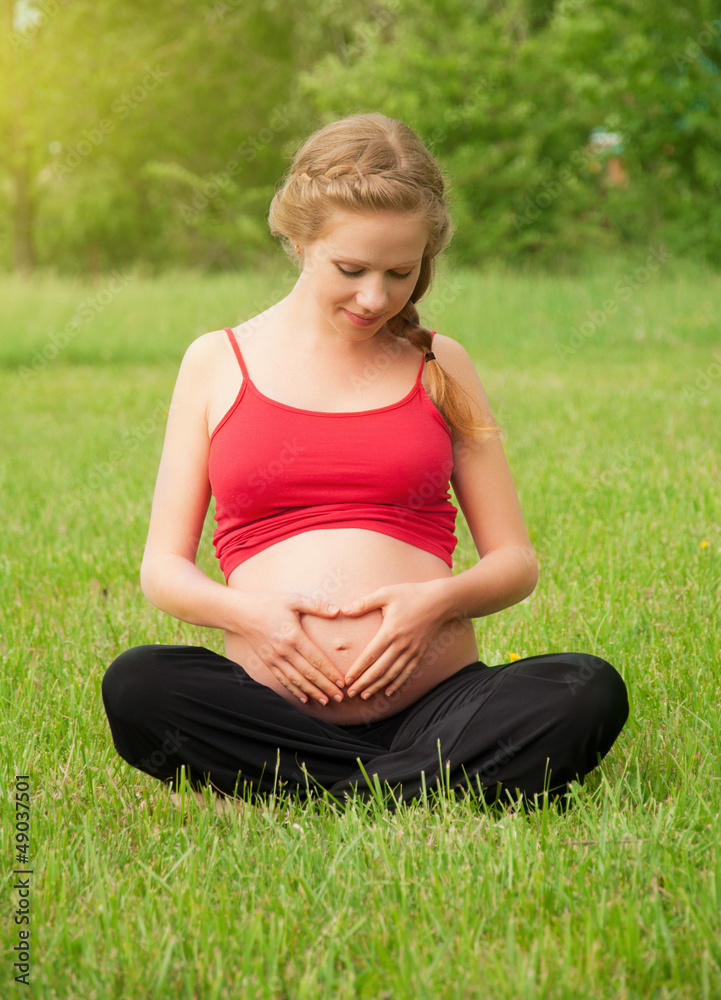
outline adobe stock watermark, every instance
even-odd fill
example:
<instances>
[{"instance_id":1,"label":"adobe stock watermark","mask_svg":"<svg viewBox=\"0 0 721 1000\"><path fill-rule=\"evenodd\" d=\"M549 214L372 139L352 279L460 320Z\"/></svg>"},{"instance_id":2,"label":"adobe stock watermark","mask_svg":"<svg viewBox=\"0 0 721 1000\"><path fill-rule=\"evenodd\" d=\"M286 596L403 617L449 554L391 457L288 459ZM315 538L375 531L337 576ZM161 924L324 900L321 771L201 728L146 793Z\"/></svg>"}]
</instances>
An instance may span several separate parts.
<instances>
[{"instance_id":1,"label":"adobe stock watermark","mask_svg":"<svg viewBox=\"0 0 721 1000\"><path fill-rule=\"evenodd\" d=\"M446 109L442 115L443 124L437 127L426 136L428 142L433 144L442 145L446 140L450 130L453 126L467 122L479 109L489 94L499 89L500 83L490 77L481 76L476 79L475 84L466 96L462 103Z\"/></svg>"},{"instance_id":2,"label":"adobe stock watermark","mask_svg":"<svg viewBox=\"0 0 721 1000\"><path fill-rule=\"evenodd\" d=\"M615 297L605 300L600 308L586 310L586 320L577 326L570 328L570 335L566 341L556 344L556 351L563 356L569 356L575 353L605 324L609 317L616 313L620 302L627 302L633 294L650 281L653 275L659 271L673 255L662 243L656 248L651 248L643 265L623 276L613 287Z\"/></svg>"},{"instance_id":3,"label":"adobe stock watermark","mask_svg":"<svg viewBox=\"0 0 721 1000\"><path fill-rule=\"evenodd\" d=\"M455 466L469 456L475 448L474 441L464 436L459 436L454 440L452 448L452 457L444 461L440 467L433 464L429 465L415 477L415 482L407 489L403 502L394 506L394 512L400 521L421 510L433 498L438 499L440 490L442 497L449 493L449 485Z\"/></svg>"},{"instance_id":4,"label":"adobe stock watermark","mask_svg":"<svg viewBox=\"0 0 721 1000\"><path fill-rule=\"evenodd\" d=\"M114 132L118 122L126 120L171 73L159 67L150 68L146 67L146 73L137 84L114 100L111 105L111 116L100 119L95 126L83 130L77 140L68 146L61 159L55 160L50 167L56 180L61 180L68 176L77 166L105 141L106 137Z\"/></svg>"},{"instance_id":5,"label":"adobe stock watermark","mask_svg":"<svg viewBox=\"0 0 721 1000\"><path fill-rule=\"evenodd\" d=\"M409 678L394 692L389 696L383 694L379 691L368 700L358 699L360 723L369 724L388 714L387 705L397 699L410 683L419 679L430 669L436 665L440 657L446 654L457 640L468 635L468 619L455 617L444 624L440 629L423 654L420 663Z\"/></svg>"},{"instance_id":6,"label":"adobe stock watermark","mask_svg":"<svg viewBox=\"0 0 721 1000\"><path fill-rule=\"evenodd\" d=\"M220 2L215 3L213 7L206 11L204 20L207 25L211 25L216 24L222 21L230 14L237 10L241 10L248 7L246 0L220 0Z\"/></svg>"},{"instance_id":7,"label":"adobe stock watermark","mask_svg":"<svg viewBox=\"0 0 721 1000\"><path fill-rule=\"evenodd\" d=\"M37 0L32 6L17 4L10 5L15 8L14 15L14 29L9 36L10 45L15 50L28 47L44 25L58 14L72 0Z\"/></svg>"},{"instance_id":8,"label":"adobe stock watermark","mask_svg":"<svg viewBox=\"0 0 721 1000\"><path fill-rule=\"evenodd\" d=\"M343 55L346 59L366 47L380 28L389 25L391 15L398 12L401 8L400 0L390 0L381 7L376 9L371 18L371 25L378 25L374 33L372 28L368 29L363 23L356 28L356 34L361 41L344 47ZM219 0L205 13L205 23L211 25L221 22L230 14L238 10L247 9L247 0ZM322 12L325 17L332 13L334 8L346 9L341 0L334 3L324 3ZM353 48L353 44L362 46L358 49Z\"/></svg>"},{"instance_id":9,"label":"adobe stock watermark","mask_svg":"<svg viewBox=\"0 0 721 1000\"><path fill-rule=\"evenodd\" d=\"M565 673L564 680L573 696L594 678L598 672L605 669L607 665L606 661L598 657L586 654L584 663L577 673Z\"/></svg>"},{"instance_id":10,"label":"adobe stock watermark","mask_svg":"<svg viewBox=\"0 0 721 1000\"><path fill-rule=\"evenodd\" d=\"M363 368L361 374L353 373L349 379L349 383L357 393L361 392L376 380L382 373L388 369L403 352L403 346L397 338L382 342L381 349L373 360L366 363Z\"/></svg>"},{"instance_id":11,"label":"adobe stock watermark","mask_svg":"<svg viewBox=\"0 0 721 1000\"><path fill-rule=\"evenodd\" d=\"M421 301L420 305L423 315L424 325L436 322L443 314L448 307L455 303L468 287L468 279L457 275L452 275L443 279L438 288L433 287L433 294L428 303Z\"/></svg>"},{"instance_id":12,"label":"adobe stock watermark","mask_svg":"<svg viewBox=\"0 0 721 1000\"><path fill-rule=\"evenodd\" d=\"M97 500L98 490L114 476L119 465L130 457L148 438L165 425L168 413L168 405L164 402L158 400L152 414L140 423L129 429L123 429L121 433L121 444L109 452L106 460L94 464L81 487L69 495L66 500L66 505L84 504L89 507Z\"/></svg>"},{"instance_id":13,"label":"adobe stock watermark","mask_svg":"<svg viewBox=\"0 0 721 1000\"><path fill-rule=\"evenodd\" d=\"M84 328L101 314L114 299L123 291L134 278L132 274L113 271L110 279L101 291L80 301L75 307L74 314L62 330L50 332L43 347L33 352L30 366L22 365L18 367L17 372L27 387L42 371L47 368L72 341L76 339Z\"/></svg>"},{"instance_id":14,"label":"adobe stock watermark","mask_svg":"<svg viewBox=\"0 0 721 1000\"><path fill-rule=\"evenodd\" d=\"M207 178L198 179L195 183L195 190L190 201L178 203L178 211L183 221L187 224L194 222L204 213L210 204L222 194L231 190L237 177L241 175L244 165L253 162L261 151L272 143L277 135L281 133L293 120L293 109L291 104L276 105L271 111L266 125L251 135L240 144L236 152L237 157L228 161L221 170L214 172Z\"/></svg>"},{"instance_id":15,"label":"adobe stock watermark","mask_svg":"<svg viewBox=\"0 0 721 1000\"><path fill-rule=\"evenodd\" d=\"M366 362L361 371L352 373L347 381L359 395L393 365L408 344L407 338L400 334L387 338L378 345L378 351L373 360ZM434 295L432 300L427 304L419 302L424 311L423 326L433 322L451 305L459 298L467 287L467 278L451 276ZM253 331L264 322L272 311L289 292L284 284L271 291L259 305L259 312L251 318L240 323L234 333L237 343L241 345L252 336ZM298 282L307 281L333 257L328 249L318 248L314 257L308 260L294 254L293 262L299 269ZM422 359L418 350L418 365Z\"/></svg>"},{"instance_id":16,"label":"adobe stock watermark","mask_svg":"<svg viewBox=\"0 0 721 1000\"><path fill-rule=\"evenodd\" d=\"M360 22L354 26L353 39L350 43L342 43L342 57L346 64L364 54L378 39L383 31L387 29L392 23L395 15L401 11L402 7L401 0L386 0L385 4L376 8L368 21ZM337 6L342 9L345 5L339 0Z\"/></svg>"},{"instance_id":17,"label":"adobe stock watermark","mask_svg":"<svg viewBox=\"0 0 721 1000\"><path fill-rule=\"evenodd\" d=\"M712 352L711 356L714 360L704 368L697 368L692 382L685 383L682 389L682 395L685 401L695 402L705 395L712 386L721 379L721 350L716 349Z\"/></svg>"},{"instance_id":18,"label":"adobe stock watermark","mask_svg":"<svg viewBox=\"0 0 721 1000\"><path fill-rule=\"evenodd\" d=\"M347 571L339 565L328 567L313 589L303 595L309 599L327 603L339 604L338 598L351 579ZM251 665L257 667L268 667L268 662L272 661L279 651L283 656L288 644L293 644L297 636L297 626L288 622L268 636L268 640L254 655ZM243 666L234 664L233 670L242 680L245 676L245 670ZM303 628L301 620L299 627ZM308 614L301 611L301 615Z\"/></svg>"},{"instance_id":19,"label":"adobe stock watermark","mask_svg":"<svg viewBox=\"0 0 721 1000\"><path fill-rule=\"evenodd\" d=\"M275 286L261 301L257 307L258 311L254 316L239 322L234 330L234 336L239 346L246 342L252 335L255 330L265 322L270 314L277 308L289 292L286 284ZM297 280L303 280L304 272L299 275ZM309 265L305 270L312 270Z\"/></svg>"},{"instance_id":20,"label":"adobe stock watermark","mask_svg":"<svg viewBox=\"0 0 721 1000\"><path fill-rule=\"evenodd\" d=\"M328 568L316 587L307 595L312 599L332 603L345 586L350 582L351 578L349 574L338 566Z\"/></svg>"},{"instance_id":21,"label":"adobe stock watermark","mask_svg":"<svg viewBox=\"0 0 721 1000\"><path fill-rule=\"evenodd\" d=\"M575 186L579 180L579 175L597 156L588 143L570 153L568 160L558 168L552 178L543 182L530 194L524 198L522 212L514 212L513 220L516 231L520 231L533 224L550 205L561 196L566 188ZM619 144L624 141L624 134L620 125L620 117L615 113L606 117L602 124L602 129L617 134Z\"/></svg>"},{"instance_id":22,"label":"adobe stock watermark","mask_svg":"<svg viewBox=\"0 0 721 1000\"><path fill-rule=\"evenodd\" d=\"M264 298L257 307L258 311L254 316L242 321L237 324L238 329L234 329L234 336L239 346L246 342L252 335L254 330L262 324L272 312L288 294L288 289L286 285L277 285Z\"/></svg>"},{"instance_id":23,"label":"adobe stock watermark","mask_svg":"<svg viewBox=\"0 0 721 1000\"><path fill-rule=\"evenodd\" d=\"M241 507L251 506L269 487L278 484L278 481L295 462L306 449L304 445L295 437L292 441L284 440L276 456L265 464L249 474L246 481L247 490L237 496L234 500L234 506Z\"/></svg>"},{"instance_id":24,"label":"adobe stock watermark","mask_svg":"<svg viewBox=\"0 0 721 1000\"><path fill-rule=\"evenodd\" d=\"M483 784L489 783L496 779L500 770L504 765L509 763L523 748L521 744L516 744L510 741L498 741L497 745L497 749L483 765L475 772L474 777L478 776Z\"/></svg>"},{"instance_id":25,"label":"adobe stock watermark","mask_svg":"<svg viewBox=\"0 0 721 1000\"><path fill-rule=\"evenodd\" d=\"M141 770L155 776L168 762L170 755L177 753L184 743L188 742L189 737L180 733L179 728L172 731L166 729L163 734L163 741L158 749L154 751L146 758L140 760L136 766Z\"/></svg>"},{"instance_id":26,"label":"adobe stock watermark","mask_svg":"<svg viewBox=\"0 0 721 1000\"><path fill-rule=\"evenodd\" d=\"M432 466L426 469L421 479L408 490L405 502L394 509L400 519L407 517L412 513L416 513L426 506L429 500L439 498L439 490L444 497L447 493L455 462L452 458L444 461L440 467Z\"/></svg>"},{"instance_id":27,"label":"adobe stock watermark","mask_svg":"<svg viewBox=\"0 0 721 1000\"><path fill-rule=\"evenodd\" d=\"M34 845L31 839L31 815L30 774L17 774L15 778L15 799L14 803L15 819L15 830L14 839L15 861L20 867L12 871L15 881L12 887L17 893L17 904L14 914L15 933L17 942L13 947L13 973L15 981L27 986L31 986L32 957L34 953L32 942L32 933L31 878L35 871L29 867L31 863L31 849Z\"/></svg>"},{"instance_id":28,"label":"adobe stock watermark","mask_svg":"<svg viewBox=\"0 0 721 1000\"><path fill-rule=\"evenodd\" d=\"M616 491L620 484L628 482L629 476L633 469L633 464L629 455L624 453L619 456L604 466L593 481L589 493L591 495L603 492L610 489Z\"/></svg>"},{"instance_id":29,"label":"adobe stock watermark","mask_svg":"<svg viewBox=\"0 0 721 1000\"><path fill-rule=\"evenodd\" d=\"M372 361L367 361L359 375L356 371L350 376L349 383L354 389L356 393L361 393L391 367L393 363L403 352L402 335L383 341L378 352ZM442 315L443 311L456 301L467 286L467 281L452 276L435 295L432 301L423 308L425 321L433 323ZM421 354L419 350L418 356L420 365Z\"/></svg>"},{"instance_id":30,"label":"adobe stock watermark","mask_svg":"<svg viewBox=\"0 0 721 1000\"><path fill-rule=\"evenodd\" d=\"M560 0L555 6L546 8L544 14L548 17L552 16L559 19L568 18L578 13L581 8L586 5L586 0Z\"/></svg>"},{"instance_id":31,"label":"adobe stock watermark","mask_svg":"<svg viewBox=\"0 0 721 1000\"><path fill-rule=\"evenodd\" d=\"M694 38L687 36L684 49L673 53L674 63L678 71L684 69L701 57L712 42L721 36L721 17L711 21L702 21L702 29Z\"/></svg>"},{"instance_id":32,"label":"adobe stock watermark","mask_svg":"<svg viewBox=\"0 0 721 1000\"><path fill-rule=\"evenodd\" d=\"M202 214L215 199L232 188L234 180L242 173L243 165L252 162L262 150L270 145L279 133L289 125L297 115L297 109L289 103L273 107L265 126L250 136L238 147L237 156L226 163L223 168L197 183L196 189L190 202L181 202L177 208L185 224L191 224ZM343 57L346 62L361 55L393 21L393 17L401 8L401 0L389 0L384 5L376 9L369 21L358 24L355 28L353 41L343 45ZM217 3L206 14L206 23L218 23L232 12L247 6L244 0Z\"/></svg>"}]
</instances>

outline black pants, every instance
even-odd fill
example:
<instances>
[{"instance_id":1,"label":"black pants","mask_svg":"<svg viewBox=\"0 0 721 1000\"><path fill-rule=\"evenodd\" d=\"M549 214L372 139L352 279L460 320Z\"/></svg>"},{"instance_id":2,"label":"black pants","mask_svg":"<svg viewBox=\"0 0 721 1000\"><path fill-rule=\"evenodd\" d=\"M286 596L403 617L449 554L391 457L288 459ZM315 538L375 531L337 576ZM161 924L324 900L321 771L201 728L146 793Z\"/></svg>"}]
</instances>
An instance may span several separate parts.
<instances>
[{"instance_id":1,"label":"black pants","mask_svg":"<svg viewBox=\"0 0 721 1000\"><path fill-rule=\"evenodd\" d=\"M536 656L493 667L474 662L448 678L409 707L382 721L340 726L309 716L277 693L253 680L234 662L202 647L149 645L123 652L107 669L101 689L116 749L129 764L175 786L182 767L195 788L210 781L218 792L254 796L282 788L305 797L310 788L322 788L339 797L353 790L364 796L371 792L365 775L394 790L396 799L407 800L435 787L439 777L446 787L469 789L489 800L520 793L531 800L536 793L565 791L570 780L583 778L610 749L629 715L626 688L618 672L603 659L584 653L560 653Z\"/></svg>"}]
</instances>

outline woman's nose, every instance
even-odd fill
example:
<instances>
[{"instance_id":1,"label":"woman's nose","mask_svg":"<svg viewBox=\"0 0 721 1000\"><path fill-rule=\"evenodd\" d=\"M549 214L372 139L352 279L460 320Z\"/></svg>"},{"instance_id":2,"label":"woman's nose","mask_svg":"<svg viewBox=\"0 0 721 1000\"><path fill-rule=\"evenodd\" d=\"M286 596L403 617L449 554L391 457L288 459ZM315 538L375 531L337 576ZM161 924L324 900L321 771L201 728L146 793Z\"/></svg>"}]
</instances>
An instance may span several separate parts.
<instances>
[{"instance_id":1,"label":"woman's nose","mask_svg":"<svg viewBox=\"0 0 721 1000\"><path fill-rule=\"evenodd\" d=\"M356 294L356 300L360 306L372 314L378 314L383 312L387 308L388 302L388 295L384 280L384 276L369 276L362 283Z\"/></svg>"}]
</instances>

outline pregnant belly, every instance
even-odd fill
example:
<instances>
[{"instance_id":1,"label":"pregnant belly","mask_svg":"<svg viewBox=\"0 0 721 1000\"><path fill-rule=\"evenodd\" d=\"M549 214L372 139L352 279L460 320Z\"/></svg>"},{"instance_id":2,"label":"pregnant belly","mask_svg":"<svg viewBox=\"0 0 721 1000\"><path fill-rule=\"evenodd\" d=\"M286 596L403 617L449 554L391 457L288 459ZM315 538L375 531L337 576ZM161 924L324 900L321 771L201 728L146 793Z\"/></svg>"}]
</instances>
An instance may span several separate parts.
<instances>
[{"instance_id":1,"label":"pregnant belly","mask_svg":"<svg viewBox=\"0 0 721 1000\"><path fill-rule=\"evenodd\" d=\"M382 586L407 582L422 582L452 575L447 563L432 554L391 537L361 529L334 529L302 533L266 549L239 566L229 578L229 586L248 591L284 591L300 593L341 605L368 594ZM269 686L306 713L344 726L377 720L401 711L446 677L479 658L472 621L456 620L444 624L437 632L409 681L390 698L381 691L364 700L359 696L323 706L311 699L304 705L281 685L242 636L226 632L226 654L259 682ZM350 618L340 615L330 620L303 613L300 620L308 636L345 676L381 626L382 612L377 609L359 617Z\"/></svg>"}]
</instances>

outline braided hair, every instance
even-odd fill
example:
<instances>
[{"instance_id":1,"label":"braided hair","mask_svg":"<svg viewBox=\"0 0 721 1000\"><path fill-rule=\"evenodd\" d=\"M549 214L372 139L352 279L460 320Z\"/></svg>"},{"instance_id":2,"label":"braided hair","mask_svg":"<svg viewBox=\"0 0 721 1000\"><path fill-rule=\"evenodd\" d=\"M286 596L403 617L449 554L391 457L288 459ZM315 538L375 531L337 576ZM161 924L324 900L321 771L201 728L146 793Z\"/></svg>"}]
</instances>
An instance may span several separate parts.
<instances>
[{"instance_id":1,"label":"braided hair","mask_svg":"<svg viewBox=\"0 0 721 1000\"><path fill-rule=\"evenodd\" d=\"M416 133L406 124L378 113L350 116L330 123L311 135L298 149L290 168L270 205L269 222L272 234L281 237L287 253L297 261L296 245L309 245L324 234L336 211L397 211L417 213L427 222L429 233L417 281L405 307L385 324L391 334L406 340L425 355L431 351L432 333L421 324L416 304L431 286L436 259L451 239L452 227L441 170ZM479 439L498 430L489 415L484 421L478 418L477 407L465 389L434 360L428 367L428 393L452 429Z\"/></svg>"}]
</instances>

